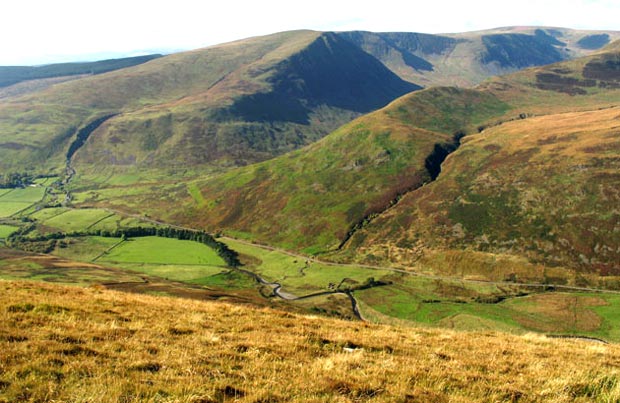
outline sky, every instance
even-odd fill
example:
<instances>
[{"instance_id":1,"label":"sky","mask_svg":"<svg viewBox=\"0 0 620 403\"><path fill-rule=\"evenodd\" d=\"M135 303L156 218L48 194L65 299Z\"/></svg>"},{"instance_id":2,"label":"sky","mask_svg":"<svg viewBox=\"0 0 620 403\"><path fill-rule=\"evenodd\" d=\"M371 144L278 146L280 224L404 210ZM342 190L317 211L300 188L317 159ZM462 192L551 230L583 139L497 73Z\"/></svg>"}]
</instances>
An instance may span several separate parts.
<instances>
[{"instance_id":1,"label":"sky","mask_svg":"<svg viewBox=\"0 0 620 403\"><path fill-rule=\"evenodd\" d=\"M310 29L324 31L364 30L377 32L392 31L435 33L461 32L517 25L536 25L599 30L620 30L620 0L423 0L359 0L355 1L323 0L298 1L268 0L176 0L172 1L148 0L3 0L0 4L0 65L29 65L82 60L93 60L121 55L128 56L162 51L167 52L194 49L248 37L295 29Z\"/></svg>"}]
</instances>

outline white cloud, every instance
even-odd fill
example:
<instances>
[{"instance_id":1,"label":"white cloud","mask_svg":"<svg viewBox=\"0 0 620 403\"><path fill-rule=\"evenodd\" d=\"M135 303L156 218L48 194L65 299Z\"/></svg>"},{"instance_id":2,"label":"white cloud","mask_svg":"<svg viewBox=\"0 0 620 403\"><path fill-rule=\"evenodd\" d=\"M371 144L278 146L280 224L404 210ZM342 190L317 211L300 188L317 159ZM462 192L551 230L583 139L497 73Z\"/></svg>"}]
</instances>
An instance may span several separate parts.
<instances>
[{"instance_id":1,"label":"white cloud","mask_svg":"<svg viewBox=\"0 0 620 403\"><path fill-rule=\"evenodd\" d=\"M290 29L398 31L410 31L434 33L467 31L512 25L540 25L595 29L616 29L620 2L608 0L532 0L508 1L470 0L466 1L436 0L422 2L399 0L361 0L355 1L317 0L310 2L283 2L279 0L247 1L240 0L210 1L180 0L170 1L122 0L92 1L74 0L5 0L0 8L3 18L0 28L0 64L31 63L64 55L89 54L104 52L126 52L143 49L187 49Z\"/></svg>"}]
</instances>

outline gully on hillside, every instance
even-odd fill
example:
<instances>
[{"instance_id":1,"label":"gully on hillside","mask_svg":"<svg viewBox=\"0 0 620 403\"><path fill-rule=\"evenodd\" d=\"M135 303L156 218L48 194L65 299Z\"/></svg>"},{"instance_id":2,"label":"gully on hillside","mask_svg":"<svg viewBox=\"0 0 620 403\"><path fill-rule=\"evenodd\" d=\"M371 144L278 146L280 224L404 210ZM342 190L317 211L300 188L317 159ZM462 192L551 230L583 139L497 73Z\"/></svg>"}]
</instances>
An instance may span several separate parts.
<instances>
[{"instance_id":1,"label":"gully on hillside","mask_svg":"<svg viewBox=\"0 0 620 403\"><path fill-rule=\"evenodd\" d=\"M452 141L448 143L436 143L432 152L425 158L425 168L429 176L429 180L423 182L397 194L389 203L382 208L372 211L365 216L351 227L342 241L336 250L342 250L347 243L356 232L361 229L373 220L393 207L407 194L416 190L423 186L436 180L441 171L441 166L449 154L457 150L460 145L460 141L466 134L462 131L457 131L453 136Z\"/></svg>"},{"instance_id":2,"label":"gully on hillside","mask_svg":"<svg viewBox=\"0 0 620 403\"><path fill-rule=\"evenodd\" d=\"M96 119L92 121L78 131L76 137L69 147L66 155L65 178L62 182L61 187L63 188L68 185L72 178L75 176L76 172L71 163L72 158L79 149L83 146L90 135L106 121L117 115L118 114L109 114ZM66 189L66 194L62 205L67 205L71 200L71 193Z\"/></svg>"},{"instance_id":3,"label":"gully on hillside","mask_svg":"<svg viewBox=\"0 0 620 403\"><path fill-rule=\"evenodd\" d=\"M67 176L65 180L65 184L68 184L71 179L75 174L75 170L71 167L71 159L79 149L83 146L90 135L106 121L118 114L109 114L111 115L106 115L92 121L78 131L76 137L70 145L66 155L66 172Z\"/></svg>"}]
</instances>

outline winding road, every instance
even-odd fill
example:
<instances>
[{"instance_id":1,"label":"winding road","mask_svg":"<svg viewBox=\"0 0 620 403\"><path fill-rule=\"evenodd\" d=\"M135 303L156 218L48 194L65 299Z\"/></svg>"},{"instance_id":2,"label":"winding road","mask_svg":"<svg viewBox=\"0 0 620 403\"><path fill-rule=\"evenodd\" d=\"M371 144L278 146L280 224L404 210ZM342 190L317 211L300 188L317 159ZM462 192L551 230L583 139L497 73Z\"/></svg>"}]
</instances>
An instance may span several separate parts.
<instances>
[{"instance_id":1,"label":"winding road","mask_svg":"<svg viewBox=\"0 0 620 403\"><path fill-rule=\"evenodd\" d=\"M233 241L265 250L281 253L308 262L327 266L349 268L361 268L378 271L387 271L427 279L443 281L458 281L462 283L492 285L500 287L517 287L541 289L548 289L579 292L584 292L619 295L620 291L595 288L539 283L525 283L501 281L467 279L422 273L395 267L360 264L339 263L321 260L313 257L262 244L252 242L227 236L222 236L218 239ZM268 281L255 272L240 268L234 268L239 272L251 277L258 283L271 288L274 296L286 301L298 301L328 295L342 294L348 297L351 302L351 308L353 313L359 320L366 321L360 310L359 305L351 290L336 290L323 291L299 296L282 290L282 283ZM132 217L144 222L187 230L195 230L197 229L168 223L136 214L132 214L104 207L105 211L127 217Z\"/></svg>"},{"instance_id":2,"label":"winding road","mask_svg":"<svg viewBox=\"0 0 620 403\"><path fill-rule=\"evenodd\" d=\"M571 286L556 284L534 283L525 283L501 281L467 279L421 273L405 269L383 266L360 264L337 263L323 260L279 248L235 238L228 236L222 236L218 239L234 241L250 246L280 253L312 263L335 267L352 268L361 268L378 271L387 271L427 279L443 281L458 281L463 283L492 285L500 287L517 287L541 289L549 289L580 292L585 292L620 295L620 291L586 287ZM366 320L359 309L359 305L351 291L334 290L315 293L302 296L298 296L282 290L282 285L277 282L269 282L256 273L244 269L236 268L240 272L253 278L259 283L272 288L275 296L284 300L291 301L307 299L320 296L336 294L343 294L350 298L353 314L362 321ZM105 208L105 210L122 216L131 217L153 224L168 226L179 229L196 230L193 228L172 224L135 214L131 214L113 209Z\"/></svg>"},{"instance_id":3,"label":"winding road","mask_svg":"<svg viewBox=\"0 0 620 403\"><path fill-rule=\"evenodd\" d=\"M350 299L354 315L360 320L366 321L359 310L357 302L351 291L344 291L338 290L317 292L301 296L297 296L291 293L282 291L282 285L277 282L269 282L256 273L244 269L236 268L234 269L253 278L259 283L271 287L274 295L284 300L291 301L296 301L308 299L321 296L340 294L345 295Z\"/></svg>"}]
</instances>

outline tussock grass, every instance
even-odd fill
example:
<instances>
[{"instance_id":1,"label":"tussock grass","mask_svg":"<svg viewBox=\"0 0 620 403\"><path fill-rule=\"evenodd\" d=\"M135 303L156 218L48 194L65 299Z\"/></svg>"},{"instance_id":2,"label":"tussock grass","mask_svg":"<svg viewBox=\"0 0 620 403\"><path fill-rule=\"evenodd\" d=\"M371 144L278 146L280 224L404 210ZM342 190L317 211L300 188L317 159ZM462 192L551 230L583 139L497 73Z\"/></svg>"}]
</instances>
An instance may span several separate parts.
<instances>
[{"instance_id":1,"label":"tussock grass","mask_svg":"<svg viewBox=\"0 0 620 403\"><path fill-rule=\"evenodd\" d=\"M169 298L131 295L93 288L83 289L24 282L0 282L0 402L38 402L49 401L78 402L361 402L443 402L498 401L611 402L620 399L619 373L620 349L615 345L604 345L575 340L560 340L531 335L519 337L489 332L471 333L381 326L298 315L276 311Z\"/></svg>"}]
</instances>

